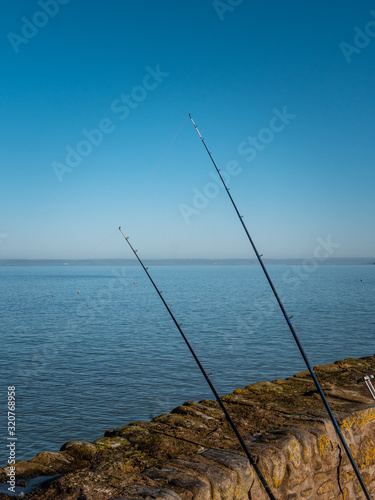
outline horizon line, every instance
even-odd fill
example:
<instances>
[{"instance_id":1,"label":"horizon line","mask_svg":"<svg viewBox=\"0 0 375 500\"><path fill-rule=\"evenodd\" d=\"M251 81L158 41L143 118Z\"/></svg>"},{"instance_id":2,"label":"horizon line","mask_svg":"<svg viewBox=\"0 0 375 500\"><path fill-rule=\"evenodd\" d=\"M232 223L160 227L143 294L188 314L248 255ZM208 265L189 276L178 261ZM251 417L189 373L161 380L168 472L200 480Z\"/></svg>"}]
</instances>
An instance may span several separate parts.
<instances>
[{"instance_id":1,"label":"horizon line","mask_svg":"<svg viewBox=\"0 0 375 500\"><path fill-rule=\"evenodd\" d=\"M80 265L104 266L109 265L138 265L138 261L134 258L102 258L80 259L47 258L43 259L21 258L14 259L0 259L0 266L16 266L37 265L41 266L46 265L67 266L71 265L75 266ZM329 258L268 258L264 259L269 265L276 264L303 265L320 265L339 264L343 265L358 264L364 264L375 265L375 257L331 257ZM258 259L254 258L144 258L146 262L162 265L253 265L258 263Z\"/></svg>"}]
</instances>

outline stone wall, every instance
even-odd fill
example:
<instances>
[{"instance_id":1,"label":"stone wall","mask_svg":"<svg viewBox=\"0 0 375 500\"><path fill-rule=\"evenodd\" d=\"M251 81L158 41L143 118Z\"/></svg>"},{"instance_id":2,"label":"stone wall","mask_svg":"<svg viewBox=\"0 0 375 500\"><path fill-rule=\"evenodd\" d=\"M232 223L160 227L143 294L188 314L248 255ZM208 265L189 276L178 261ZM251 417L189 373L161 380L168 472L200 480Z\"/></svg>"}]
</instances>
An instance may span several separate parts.
<instances>
[{"instance_id":1,"label":"stone wall","mask_svg":"<svg viewBox=\"0 0 375 500\"><path fill-rule=\"evenodd\" d=\"M216 402L206 400L199 402L187 402L170 413L157 417L151 422L138 422L107 431L105 436L91 443L73 441L65 444L59 453L44 452L28 462L18 462L16 469L18 483L27 498L42 500L105 500L123 498L129 499L198 500L266 500L268 496L241 450L235 437ZM290 379L255 383L223 398L226 404L277 499L284 500L304 499L309 500L349 499L356 500L365 498L346 455L338 439L308 372L300 372ZM375 500L375 405L364 384L358 384L356 380L375 371L375 356L357 360L350 359L318 367L316 371L353 455L370 492ZM29 493L26 487L30 479L45 475L51 479ZM2 468L0 479L6 481L5 472Z\"/></svg>"}]
</instances>

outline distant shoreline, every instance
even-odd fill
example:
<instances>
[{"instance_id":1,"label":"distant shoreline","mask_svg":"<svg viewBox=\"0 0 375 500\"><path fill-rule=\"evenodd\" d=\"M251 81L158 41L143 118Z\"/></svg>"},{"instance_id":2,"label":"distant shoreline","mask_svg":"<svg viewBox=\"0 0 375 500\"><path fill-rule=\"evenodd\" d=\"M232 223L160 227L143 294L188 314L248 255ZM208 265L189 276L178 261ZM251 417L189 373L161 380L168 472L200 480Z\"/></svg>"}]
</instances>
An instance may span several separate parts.
<instances>
[{"instance_id":1,"label":"distant shoreline","mask_svg":"<svg viewBox=\"0 0 375 500\"><path fill-rule=\"evenodd\" d=\"M0 259L0 266L131 266L139 265L136 259L59 259ZM245 265L257 265L258 259L144 259L147 265L162 266L198 266ZM373 258L340 258L318 259L263 259L267 265L369 265L375 265L375 257Z\"/></svg>"}]
</instances>

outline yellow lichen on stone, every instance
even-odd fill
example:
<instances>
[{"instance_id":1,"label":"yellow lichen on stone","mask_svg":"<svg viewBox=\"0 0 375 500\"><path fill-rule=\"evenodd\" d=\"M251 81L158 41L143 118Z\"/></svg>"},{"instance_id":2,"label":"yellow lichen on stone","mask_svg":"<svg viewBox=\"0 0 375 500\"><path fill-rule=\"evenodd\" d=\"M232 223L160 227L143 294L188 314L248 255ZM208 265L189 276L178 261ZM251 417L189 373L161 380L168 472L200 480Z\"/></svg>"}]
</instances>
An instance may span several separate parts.
<instances>
[{"instance_id":1,"label":"yellow lichen on stone","mask_svg":"<svg viewBox=\"0 0 375 500\"><path fill-rule=\"evenodd\" d=\"M361 454L361 465L364 466L368 466L374 463L375 461L375 447L373 442L368 440L364 440L366 441L363 441L360 448Z\"/></svg>"},{"instance_id":2,"label":"yellow lichen on stone","mask_svg":"<svg viewBox=\"0 0 375 500\"><path fill-rule=\"evenodd\" d=\"M331 448L331 444L327 436L328 435L323 434L318 440L318 446L320 457L323 459L329 452Z\"/></svg>"},{"instance_id":3,"label":"yellow lichen on stone","mask_svg":"<svg viewBox=\"0 0 375 500\"><path fill-rule=\"evenodd\" d=\"M352 481L355 477L355 473L346 471L342 470L344 471L340 471L340 483L344 483Z\"/></svg>"},{"instance_id":4,"label":"yellow lichen on stone","mask_svg":"<svg viewBox=\"0 0 375 500\"><path fill-rule=\"evenodd\" d=\"M268 447L268 451L273 455L271 460L272 464L272 480L275 487L278 488L281 484L286 474L287 466L285 455L278 450L273 449Z\"/></svg>"},{"instance_id":5,"label":"yellow lichen on stone","mask_svg":"<svg viewBox=\"0 0 375 500\"><path fill-rule=\"evenodd\" d=\"M290 481L289 487L290 489L294 489L301 484L308 478L307 473L304 473L304 474L292 481Z\"/></svg>"},{"instance_id":6,"label":"yellow lichen on stone","mask_svg":"<svg viewBox=\"0 0 375 500\"><path fill-rule=\"evenodd\" d=\"M313 492L312 488L308 488L310 489L307 489L301 492L301 496L304 498L309 497L311 498L312 490Z\"/></svg>"},{"instance_id":7,"label":"yellow lichen on stone","mask_svg":"<svg viewBox=\"0 0 375 500\"><path fill-rule=\"evenodd\" d=\"M152 422L136 422L109 430L93 443L68 442L60 453L43 452L29 462L18 462L15 467L17 476L26 483L31 477L60 475L41 492L44 500L59 500L84 497L97 499L145 497L164 487L177 494L184 489L185 497L242 500L251 492L251 497L258 500L266 497L264 489L237 442L217 401L204 400L199 402L189 401L176 408L170 413L155 417ZM309 372L304 371L291 378L259 383L235 390L233 394L224 397L242 435L246 438L259 466L276 498L283 500L358 500L364 498L363 491L334 430L325 413ZM332 409L337 413L354 459L370 492L375 492L375 406L363 385L353 385L363 375L365 363L348 360L336 364L316 368L331 399ZM375 373L375 355L369 359L372 369L367 372ZM7 481L4 469L0 468L0 482ZM27 498L39 500L37 490ZM147 474L155 470L155 477Z\"/></svg>"},{"instance_id":8,"label":"yellow lichen on stone","mask_svg":"<svg viewBox=\"0 0 375 500\"><path fill-rule=\"evenodd\" d=\"M345 486L342 490L342 492L341 496L340 496L342 500L349 500L349 493L347 488Z\"/></svg>"},{"instance_id":9,"label":"yellow lichen on stone","mask_svg":"<svg viewBox=\"0 0 375 500\"><path fill-rule=\"evenodd\" d=\"M341 426L342 430L348 430L355 424L359 426L357 427L362 427L363 425L372 421L375 420L375 408L370 408L360 412L359 412L353 416L354 417L344 419Z\"/></svg>"},{"instance_id":10,"label":"yellow lichen on stone","mask_svg":"<svg viewBox=\"0 0 375 500\"><path fill-rule=\"evenodd\" d=\"M300 446L298 442L299 441L293 440L295 441L290 441L289 445L290 453L289 457L295 468L298 469L300 465L301 462L300 457L301 459Z\"/></svg>"},{"instance_id":11,"label":"yellow lichen on stone","mask_svg":"<svg viewBox=\"0 0 375 500\"><path fill-rule=\"evenodd\" d=\"M333 485L331 481L329 480L322 484L318 490L318 495L322 495L322 494L330 492L333 488Z\"/></svg>"},{"instance_id":12,"label":"yellow lichen on stone","mask_svg":"<svg viewBox=\"0 0 375 500\"><path fill-rule=\"evenodd\" d=\"M321 481L325 475L326 474L321 473L317 473L316 475L315 473L313 480L315 484L317 484L321 482Z\"/></svg>"}]
</instances>

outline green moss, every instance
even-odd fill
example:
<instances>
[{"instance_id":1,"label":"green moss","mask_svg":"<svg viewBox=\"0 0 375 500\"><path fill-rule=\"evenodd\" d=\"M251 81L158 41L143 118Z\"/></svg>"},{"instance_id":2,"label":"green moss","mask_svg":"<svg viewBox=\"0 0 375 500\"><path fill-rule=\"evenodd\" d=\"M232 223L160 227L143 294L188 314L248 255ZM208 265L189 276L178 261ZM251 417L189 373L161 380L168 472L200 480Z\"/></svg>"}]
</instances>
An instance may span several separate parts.
<instances>
[{"instance_id":1,"label":"green moss","mask_svg":"<svg viewBox=\"0 0 375 500\"><path fill-rule=\"evenodd\" d=\"M125 438L119 436L115 436L113 437L105 437L97 439L93 444L99 449L112 448L121 448L130 446L130 442Z\"/></svg>"}]
</instances>

